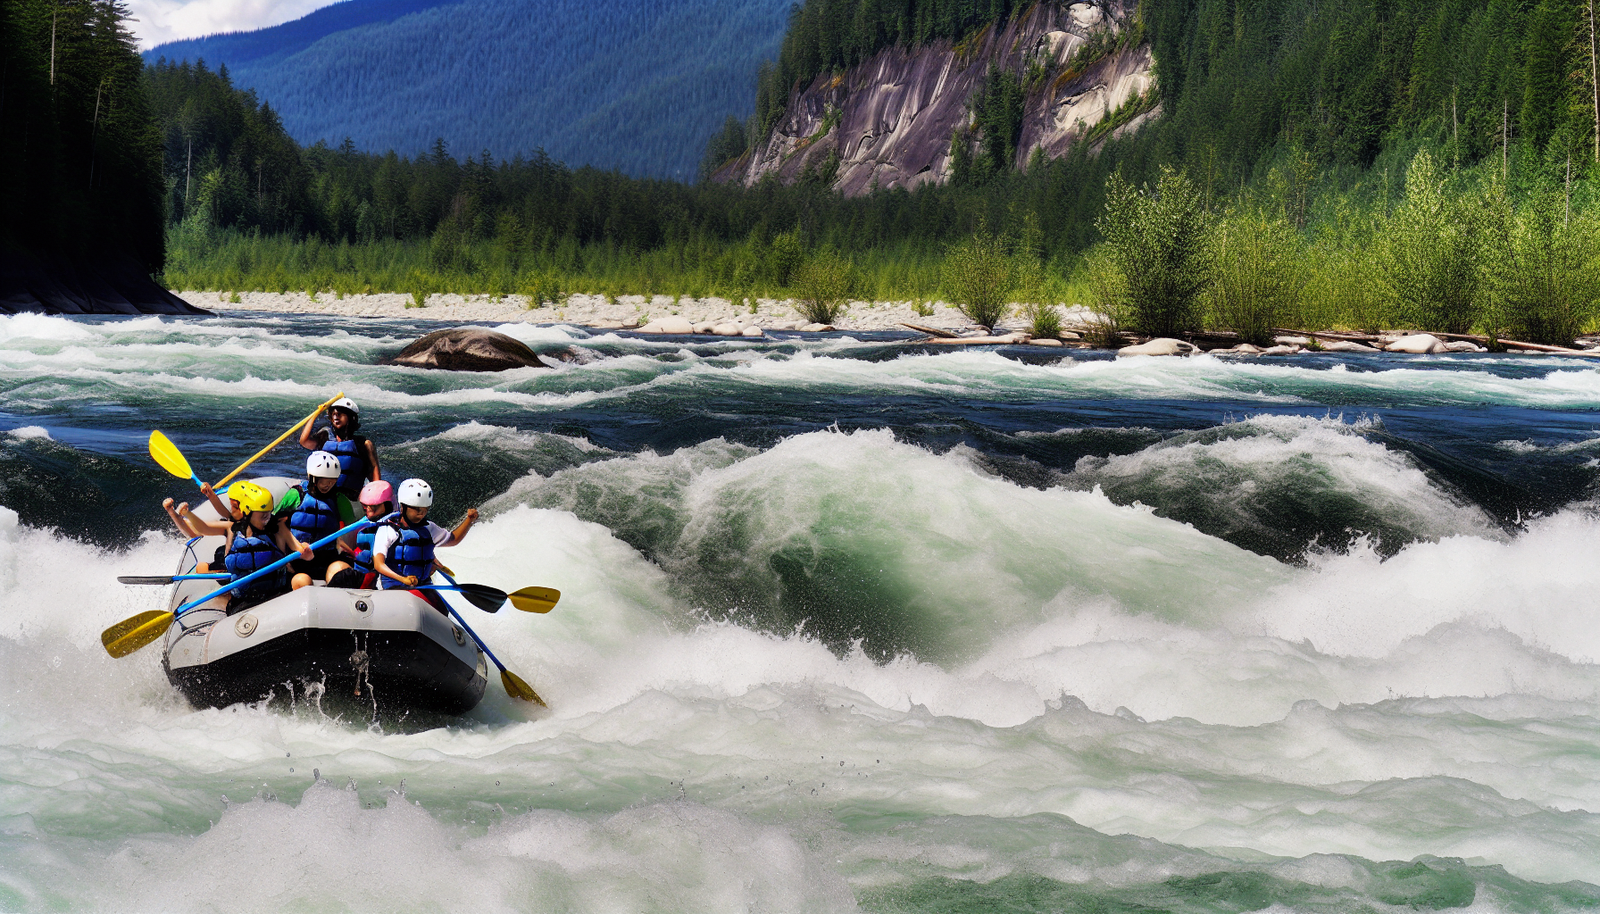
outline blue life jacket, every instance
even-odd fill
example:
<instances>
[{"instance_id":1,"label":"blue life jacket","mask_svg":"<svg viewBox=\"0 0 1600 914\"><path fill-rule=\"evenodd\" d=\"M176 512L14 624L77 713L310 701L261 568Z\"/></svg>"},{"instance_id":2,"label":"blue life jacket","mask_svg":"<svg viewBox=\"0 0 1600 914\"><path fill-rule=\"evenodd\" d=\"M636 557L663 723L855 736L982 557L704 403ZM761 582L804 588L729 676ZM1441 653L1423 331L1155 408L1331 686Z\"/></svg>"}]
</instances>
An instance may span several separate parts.
<instances>
[{"instance_id":1,"label":"blue life jacket","mask_svg":"<svg viewBox=\"0 0 1600 914\"><path fill-rule=\"evenodd\" d=\"M298 539L308 544L321 539L337 531L343 526L337 506L338 493L337 489L325 496L319 496L314 492L312 484L306 483L295 487L301 494L301 500L289 518L289 527Z\"/></svg>"},{"instance_id":2,"label":"blue life jacket","mask_svg":"<svg viewBox=\"0 0 1600 914\"><path fill-rule=\"evenodd\" d=\"M245 523L235 526L231 548L224 560L225 567L232 576L231 581L236 581L255 571L265 568L285 555L272 540L277 524L269 525L267 530L258 534ZM240 594L260 594L284 589L287 584L288 567L284 567L234 591Z\"/></svg>"},{"instance_id":3,"label":"blue life jacket","mask_svg":"<svg viewBox=\"0 0 1600 914\"><path fill-rule=\"evenodd\" d=\"M398 517L387 524L398 532L398 537L386 553L386 562L390 570L403 577L416 576L421 583L426 583L431 571L435 547L426 522L419 528L409 527ZM380 576L381 587L385 589L401 588L406 586L386 576Z\"/></svg>"},{"instance_id":4,"label":"blue life jacket","mask_svg":"<svg viewBox=\"0 0 1600 914\"><path fill-rule=\"evenodd\" d=\"M353 568L363 575L374 572L373 553L375 537L379 527L395 519L397 514L392 513L378 521L375 525L364 528L356 534L355 551L353 555Z\"/></svg>"},{"instance_id":5,"label":"blue life jacket","mask_svg":"<svg viewBox=\"0 0 1600 914\"><path fill-rule=\"evenodd\" d=\"M362 436L354 436L349 439L337 439L330 428L327 439L320 449L332 454L339 460L341 473L336 482L336 490L344 492L354 500L359 497L359 491L368 479L370 468L364 446L366 439Z\"/></svg>"}]
</instances>

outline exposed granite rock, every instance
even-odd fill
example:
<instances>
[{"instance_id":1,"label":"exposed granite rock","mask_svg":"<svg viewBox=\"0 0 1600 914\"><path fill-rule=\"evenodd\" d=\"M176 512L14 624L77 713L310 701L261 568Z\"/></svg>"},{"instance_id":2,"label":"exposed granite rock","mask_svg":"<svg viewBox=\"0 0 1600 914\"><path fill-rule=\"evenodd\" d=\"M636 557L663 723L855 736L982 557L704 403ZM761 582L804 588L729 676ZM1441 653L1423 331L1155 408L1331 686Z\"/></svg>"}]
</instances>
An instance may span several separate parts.
<instances>
[{"instance_id":1,"label":"exposed granite rock","mask_svg":"<svg viewBox=\"0 0 1600 914\"><path fill-rule=\"evenodd\" d=\"M959 44L945 39L915 49L888 48L842 74L823 74L791 93L784 117L754 151L718 170L716 179L752 185L771 174L788 183L838 157L838 171L832 186L847 196L950 179L951 134L969 124L968 101L994 63L1018 75L1039 64L1046 75L1028 86L1015 166L1022 169L1037 149L1058 158L1120 105L1154 88L1152 58L1147 44L1124 49L1075 68L1067 67L1076 52L1095 35L1120 32L1132 13L1132 0L1097 0L1077 3L1044 2ZM1157 112L1152 110L1120 130L1132 129Z\"/></svg>"},{"instance_id":2,"label":"exposed granite rock","mask_svg":"<svg viewBox=\"0 0 1600 914\"><path fill-rule=\"evenodd\" d=\"M1397 352L1415 354L1427 354L1440 353L1448 351L1444 342L1430 334L1422 333L1406 335L1384 347L1388 352Z\"/></svg>"},{"instance_id":3,"label":"exposed granite rock","mask_svg":"<svg viewBox=\"0 0 1600 914\"><path fill-rule=\"evenodd\" d=\"M1142 356L1159 356L1190 355L1199 351L1198 347L1191 343L1173 338L1161 338L1157 337L1141 344L1124 347L1117 351L1117 357Z\"/></svg>"},{"instance_id":4,"label":"exposed granite rock","mask_svg":"<svg viewBox=\"0 0 1600 914\"><path fill-rule=\"evenodd\" d=\"M409 367L464 371L499 371L522 367L549 367L525 344L505 334L482 328L467 327L435 331L417 339L389 362Z\"/></svg>"}]
</instances>

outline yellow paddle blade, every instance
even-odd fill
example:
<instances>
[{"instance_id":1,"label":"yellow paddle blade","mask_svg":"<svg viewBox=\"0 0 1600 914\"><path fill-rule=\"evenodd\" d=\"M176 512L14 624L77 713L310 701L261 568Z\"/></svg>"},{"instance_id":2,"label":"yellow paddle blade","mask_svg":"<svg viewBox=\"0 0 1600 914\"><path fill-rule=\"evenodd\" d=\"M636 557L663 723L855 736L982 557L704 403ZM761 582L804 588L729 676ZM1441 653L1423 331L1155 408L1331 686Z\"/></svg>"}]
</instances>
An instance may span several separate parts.
<instances>
[{"instance_id":1,"label":"yellow paddle blade","mask_svg":"<svg viewBox=\"0 0 1600 914\"><path fill-rule=\"evenodd\" d=\"M507 670L502 669L502 683L508 695L519 700L530 701L544 707L549 707L528 684L519 677Z\"/></svg>"},{"instance_id":2,"label":"yellow paddle blade","mask_svg":"<svg viewBox=\"0 0 1600 914\"><path fill-rule=\"evenodd\" d=\"M193 475L188 461L173 443L161 431L152 431L149 441L149 452L155 462L168 472L182 479L190 479Z\"/></svg>"},{"instance_id":3,"label":"yellow paddle blade","mask_svg":"<svg viewBox=\"0 0 1600 914\"><path fill-rule=\"evenodd\" d=\"M554 588L534 586L529 586L509 594L509 599L515 608L522 611L536 613L549 613L560 599L560 592Z\"/></svg>"},{"instance_id":4,"label":"yellow paddle blade","mask_svg":"<svg viewBox=\"0 0 1600 914\"><path fill-rule=\"evenodd\" d=\"M175 618L172 612L152 610L142 613L111 626L102 633L102 643L112 658L120 658L132 653L162 637Z\"/></svg>"}]
</instances>

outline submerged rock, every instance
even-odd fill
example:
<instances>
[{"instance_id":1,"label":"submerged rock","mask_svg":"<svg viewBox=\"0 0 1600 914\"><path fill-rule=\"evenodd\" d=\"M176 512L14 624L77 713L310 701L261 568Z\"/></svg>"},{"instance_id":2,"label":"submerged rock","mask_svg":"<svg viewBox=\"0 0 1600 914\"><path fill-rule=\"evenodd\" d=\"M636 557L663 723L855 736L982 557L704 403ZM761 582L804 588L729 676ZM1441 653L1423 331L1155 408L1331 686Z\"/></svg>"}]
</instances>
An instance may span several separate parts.
<instances>
[{"instance_id":1,"label":"submerged rock","mask_svg":"<svg viewBox=\"0 0 1600 914\"><path fill-rule=\"evenodd\" d=\"M419 338L391 360L391 364L422 368L463 371L499 371L522 367L549 367L525 344L505 334L482 328L465 327L436 331Z\"/></svg>"}]
</instances>

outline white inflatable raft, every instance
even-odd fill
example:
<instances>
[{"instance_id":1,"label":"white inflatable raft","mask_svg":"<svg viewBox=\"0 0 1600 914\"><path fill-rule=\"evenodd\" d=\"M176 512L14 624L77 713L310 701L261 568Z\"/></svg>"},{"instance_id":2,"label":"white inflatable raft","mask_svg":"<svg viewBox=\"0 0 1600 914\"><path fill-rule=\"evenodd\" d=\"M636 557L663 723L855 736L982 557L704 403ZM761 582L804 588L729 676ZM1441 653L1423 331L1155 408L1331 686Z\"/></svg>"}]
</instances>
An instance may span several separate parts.
<instances>
[{"instance_id":1,"label":"white inflatable raft","mask_svg":"<svg viewBox=\"0 0 1600 914\"><path fill-rule=\"evenodd\" d=\"M482 698L487 684L487 659L460 625L421 598L406 590L356 590L320 586L301 588L228 615L224 595L176 617L165 637L163 663L170 681L193 705L216 707L278 695L302 694L307 687L368 699L384 712L414 710L458 715L474 708ZM188 543L176 573L191 574L200 561L210 562L223 537L204 537ZM210 580L179 580L169 603L172 610L226 583ZM294 481L278 476L255 480L279 497ZM210 521L216 518L209 506L194 512Z\"/></svg>"}]
</instances>

